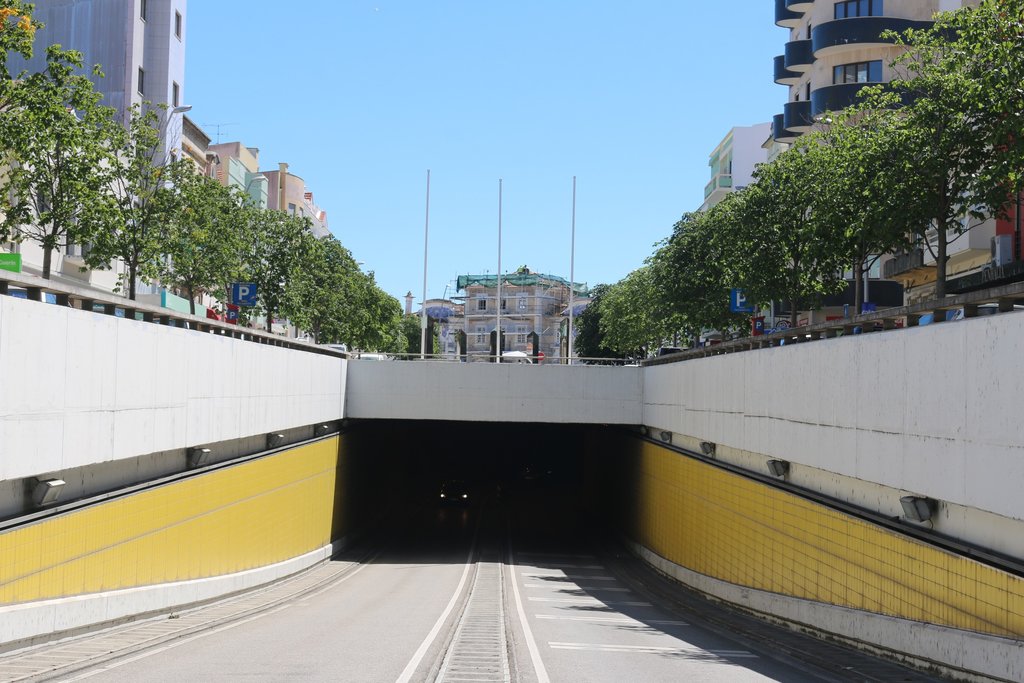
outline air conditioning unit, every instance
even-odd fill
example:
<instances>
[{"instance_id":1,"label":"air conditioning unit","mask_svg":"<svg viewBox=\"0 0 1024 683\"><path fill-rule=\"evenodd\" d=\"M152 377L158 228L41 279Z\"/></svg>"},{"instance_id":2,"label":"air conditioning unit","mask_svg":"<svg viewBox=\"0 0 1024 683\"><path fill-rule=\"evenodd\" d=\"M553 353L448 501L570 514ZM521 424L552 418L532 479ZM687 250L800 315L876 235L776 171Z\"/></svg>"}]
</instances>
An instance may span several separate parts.
<instances>
[{"instance_id":1,"label":"air conditioning unit","mask_svg":"<svg viewBox=\"0 0 1024 683\"><path fill-rule=\"evenodd\" d=\"M1013 235L1005 234L996 235L991 238L991 264L996 267L1008 264L1013 260L1013 243L1014 239Z\"/></svg>"}]
</instances>

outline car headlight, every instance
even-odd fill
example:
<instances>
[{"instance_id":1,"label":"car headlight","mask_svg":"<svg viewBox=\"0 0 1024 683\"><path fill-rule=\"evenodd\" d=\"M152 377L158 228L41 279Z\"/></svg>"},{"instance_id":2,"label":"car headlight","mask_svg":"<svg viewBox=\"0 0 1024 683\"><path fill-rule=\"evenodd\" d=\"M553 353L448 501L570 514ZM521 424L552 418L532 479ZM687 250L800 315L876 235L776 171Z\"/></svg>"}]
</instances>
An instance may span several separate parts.
<instances>
[{"instance_id":1,"label":"car headlight","mask_svg":"<svg viewBox=\"0 0 1024 683\"><path fill-rule=\"evenodd\" d=\"M441 498L445 498L446 496L446 494L445 493L441 493L440 496Z\"/></svg>"},{"instance_id":2,"label":"car headlight","mask_svg":"<svg viewBox=\"0 0 1024 683\"><path fill-rule=\"evenodd\" d=\"M466 493L462 494L462 498L464 499L468 498L468 494L464 494Z\"/></svg>"}]
</instances>

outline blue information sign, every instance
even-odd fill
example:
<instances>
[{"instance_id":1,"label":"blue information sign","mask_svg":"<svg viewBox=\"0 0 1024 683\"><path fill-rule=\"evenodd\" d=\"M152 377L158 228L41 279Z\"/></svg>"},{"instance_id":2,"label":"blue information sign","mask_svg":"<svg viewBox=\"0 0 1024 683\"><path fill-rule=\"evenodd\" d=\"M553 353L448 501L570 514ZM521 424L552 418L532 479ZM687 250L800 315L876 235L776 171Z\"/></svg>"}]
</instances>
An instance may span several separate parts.
<instances>
[{"instance_id":1,"label":"blue information sign","mask_svg":"<svg viewBox=\"0 0 1024 683\"><path fill-rule=\"evenodd\" d=\"M739 288L732 288L730 295L730 311L737 313L752 313L754 309L753 305L749 304L743 290Z\"/></svg>"},{"instance_id":2,"label":"blue information sign","mask_svg":"<svg viewBox=\"0 0 1024 683\"><path fill-rule=\"evenodd\" d=\"M232 283L232 303L239 306L254 307L257 303L257 285L254 283Z\"/></svg>"}]
</instances>

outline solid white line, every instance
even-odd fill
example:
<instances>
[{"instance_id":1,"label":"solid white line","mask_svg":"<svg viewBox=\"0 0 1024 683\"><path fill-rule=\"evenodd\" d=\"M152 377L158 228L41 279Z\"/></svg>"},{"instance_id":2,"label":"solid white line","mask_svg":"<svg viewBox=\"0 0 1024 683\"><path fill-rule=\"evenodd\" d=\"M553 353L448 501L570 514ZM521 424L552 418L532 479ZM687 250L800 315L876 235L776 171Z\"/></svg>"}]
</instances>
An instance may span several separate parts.
<instances>
[{"instance_id":1,"label":"solid white line","mask_svg":"<svg viewBox=\"0 0 1024 683\"><path fill-rule=\"evenodd\" d=\"M539 649L528 622L521 597L514 569L515 564L511 546L511 528L509 534L510 539L509 543L508 560L513 569L510 575L517 611L537 678L537 683L550 683L550 679L542 662Z\"/></svg>"},{"instance_id":2,"label":"solid white line","mask_svg":"<svg viewBox=\"0 0 1024 683\"><path fill-rule=\"evenodd\" d=\"M548 642L549 646L554 649L562 649L580 651L635 653L650 654L673 653L688 653L703 652L721 657L746 658L757 658L757 655L741 650L705 650L694 647L689 648L625 645L560 642Z\"/></svg>"},{"instance_id":3,"label":"solid white line","mask_svg":"<svg viewBox=\"0 0 1024 683\"><path fill-rule=\"evenodd\" d=\"M571 583L564 583L559 585L547 584L524 584L524 588L541 588L567 590L584 590L597 591L620 592L631 592L628 588L600 586L584 586Z\"/></svg>"},{"instance_id":4,"label":"solid white line","mask_svg":"<svg viewBox=\"0 0 1024 683\"><path fill-rule=\"evenodd\" d=\"M554 573L550 572L524 571L521 571L521 576L532 578L570 578L567 574L563 572ZM616 578L608 576L577 576L576 578L595 581L616 581Z\"/></svg>"},{"instance_id":5,"label":"solid white line","mask_svg":"<svg viewBox=\"0 0 1024 683\"><path fill-rule=\"evenodd\" d=\"M559 598L537 597L528 597L529 601L561 603L566 603L578 605L582 607L590 607L595 605L618 606L632 606L649 607L653 605L649 602L635 601L605 601L595 598L580 597L576 598Z\"/></svg>"},{"instance_id":6,"label":"solid white line","mask_svg":"<svg viewBox=\"0 0 1024 683\"><path fill-rule=\"evenodd\" d=\"M454 607L464 588L471 566L471 562L477 541L479 530L479 519L467 558L464 565L464 569L458 585L445 609L438 619L405 668L396 681L396 683L408 683L433 642L437 637L441 629Z\"/></svg>"},{"instance_id":7,"label":"solid white line","mask_svg":"<svg viewBox=\"0 0 1024 683\"><path fill-rule=\"evenodd\" d=\"M610 617L572 616L537 614L534 617L538 619L559 620L563 620L587 622L628 623L642 625L666 625L689 626L687 622L675 620L641 620L630 617Z\"/></svg>"},{"instance_id":8,"label":"solid white line","mask_svg":"<svg viewBox=\"0 0 1024 683\"><path fill-rule=\"evenodd\" d=\"M203 631L192 636L177 640L162 646L146 650L136 656L111 662L93 671L87 672L71 678L62 680L69 682L78 681L95 676L125 665L163 652L198 639L228 630L291 607L293 605L289 603L258 613L247 618L212 629ZM353 577L365 568L377 556L376 554L364 563L341 579L310 594L303 596L304 598L321 593Z\"/></svg>"}]
</instances>

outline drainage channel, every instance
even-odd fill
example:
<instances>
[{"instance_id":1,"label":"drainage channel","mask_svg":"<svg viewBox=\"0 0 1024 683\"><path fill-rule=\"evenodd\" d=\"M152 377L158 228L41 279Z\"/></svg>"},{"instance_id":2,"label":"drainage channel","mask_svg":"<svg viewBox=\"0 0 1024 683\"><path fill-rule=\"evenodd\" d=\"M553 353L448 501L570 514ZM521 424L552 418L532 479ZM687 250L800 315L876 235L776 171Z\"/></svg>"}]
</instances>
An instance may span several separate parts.
<instances>
[{"instance_id":1,"label":"drainage channel","mask_svg":"<svg viewBox=\"0 0 1024 683\"><path fill-rule=\"evenodd\" d=\"M447 650L434 683L454 683L459 681L500 682L510 682L511 677L506 634L504 602L504 568L498 549L483 549L478 559L475 578L463 612Z\"/></svg>"},{"instance_id":2,"label":"drainage channel","mask_svg":"<svg viewBox=\"0 0 1024 683\"><path fill-rule=\"evenodd\" d=\"M273 584L213 604L38 646L0 657L0 681L43 681L68 675L105 664L168 642L210 630L216 627L270 611L300 597L324 590L343 580L364 566L367 557L354 561L330 561Z\"/></svg>"}]
</instances>

